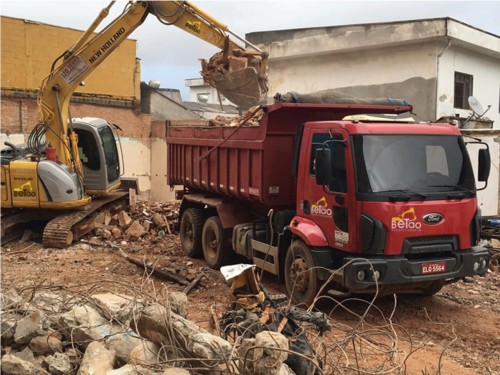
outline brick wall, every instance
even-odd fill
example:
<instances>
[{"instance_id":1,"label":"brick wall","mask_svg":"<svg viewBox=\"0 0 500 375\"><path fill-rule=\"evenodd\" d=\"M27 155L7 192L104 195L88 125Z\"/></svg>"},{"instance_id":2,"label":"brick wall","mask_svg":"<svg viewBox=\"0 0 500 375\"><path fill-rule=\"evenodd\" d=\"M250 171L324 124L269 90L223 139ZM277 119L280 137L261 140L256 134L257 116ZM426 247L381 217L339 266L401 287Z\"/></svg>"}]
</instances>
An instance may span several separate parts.
<instances>
[{"instance_id":1,"label":"brick wall","mask_svg":"<svg viewBox=\"0 0 500 375\"><path fill-rule=\"evenodd\" d=\"M136 110L131 108L113 107L78 103L73 103L70 105L71 117L98 117L106 119L109 122L118 125L123 131L120 135L125 137L138 138L149 138L151 131L151 115L141 113L140 110ZM2 133L8 133L17 134L21 133L28 134L36 124L38 120L38 109L36 99L25 99L9 98L3 97L1 101L1 129Z\"/></svg>"}]
</instances>

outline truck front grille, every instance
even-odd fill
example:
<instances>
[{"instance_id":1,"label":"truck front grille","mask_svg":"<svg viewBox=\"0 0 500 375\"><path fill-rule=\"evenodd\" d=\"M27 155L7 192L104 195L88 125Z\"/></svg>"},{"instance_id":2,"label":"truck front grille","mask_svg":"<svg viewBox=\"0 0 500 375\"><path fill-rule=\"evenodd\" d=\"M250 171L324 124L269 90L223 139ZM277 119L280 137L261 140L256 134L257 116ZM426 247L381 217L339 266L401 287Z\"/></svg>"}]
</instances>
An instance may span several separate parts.
<instances>
[{"instance_id":1,"label":"truck front grille","mask_svg":"<svg viewBox=\"0 0 500 375\"><path fill-rule=\"evenodd\" d=\"M447 235L443 236L436 236L416 237L408 238L403 241L402 254L409 255L431 254L440 253L448 253L457 249L458 249L458 237L454 235Z\"/></svg>"}]
</instances>

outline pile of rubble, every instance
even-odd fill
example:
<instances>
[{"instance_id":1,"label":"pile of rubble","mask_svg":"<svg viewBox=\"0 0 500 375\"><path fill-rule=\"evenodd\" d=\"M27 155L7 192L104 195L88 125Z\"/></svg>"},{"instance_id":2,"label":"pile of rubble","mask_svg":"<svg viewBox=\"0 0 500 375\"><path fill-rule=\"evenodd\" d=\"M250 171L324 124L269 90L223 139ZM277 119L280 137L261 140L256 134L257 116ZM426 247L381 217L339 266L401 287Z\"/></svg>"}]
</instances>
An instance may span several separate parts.
<instances>
[{"instance_id":1,"label":"pile of rubble","mask_svg":"<svg viewBox=\"0 0 500 375\"><path fill-rule=\"evenodd\" d=\"M178 219L178 203L174 202L159 202L151 204L147 202L136 202L132 201L128 212L123 210L113 216L108 212L101 212L94 222L96 229L94 234L104 240L112 240L135 241L143 239L151 241L158 237L161 238L167 234L171 234L174 226Z\"/></svg>"},{"instance_id":2,"label":"pile of rubble","mask_svg":"<svg viewBox=\"0 0 500 375\"><path fill-rule=\"evenodd\" d=\"M42 374L76 374L80 375L101 374L108 375L218 373L243 374L294 374L284 362L288 355L288 339L276 332L262 331L236 350L233 344L200 328L194 323L186 319L186 295L179 292L169 293L167 302L163 305L155 301L148 301L144 295L137 294L133 297L111 292L93 294L73 293L63 297L61 293L53 294L53 290L46 291L26 290L21 292L24 297L10 290L2 294L2 353L1 364L2 374L11 375Z\"/></svg>"}]
</instances>

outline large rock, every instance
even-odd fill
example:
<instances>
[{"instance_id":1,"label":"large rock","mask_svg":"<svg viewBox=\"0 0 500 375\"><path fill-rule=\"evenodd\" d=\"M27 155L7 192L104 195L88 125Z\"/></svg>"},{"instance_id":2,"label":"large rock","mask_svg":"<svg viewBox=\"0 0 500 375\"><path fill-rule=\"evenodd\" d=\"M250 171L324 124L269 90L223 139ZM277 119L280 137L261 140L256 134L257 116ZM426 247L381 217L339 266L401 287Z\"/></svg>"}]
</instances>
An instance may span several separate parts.
<instances>
[{"instance_id":1,"label":"large rock","mask_svg":"<svg viewBox=\"0 0 500 375\"><path fill-rule=\"evenodd\" d=\"M14 352L10 353L13 355L21 359L21 360L29 362L35 366L39 366L39 364L36 360L32 351L27 347L25 347L22 351Z\"/></svg>"},{"instance_id":2,"label":"large rock","mask_svg":"<svg viewBox=\"0 0 500 375\"><path fill-rule=\"evenodd\" d=\"M187 304L188 300L186 294L182 292L170 292L167 297L168 303L168 307L170 307L171 311L185 318L186 318L187 314Z\"/></svg>"},{"instance_id":3,"label":"large rock","mask_svg":"<svg viewBox=\"0 0 500 375\"><path fill-rule=\"evenodd\" d=\"M114 335L107 338L105 342L108 348L108 349L115 350L116 354L116 359L118 363L124 365L130 361L131 352L141 343L141 339L132 331L130 330L123 333L119 333Z\"/></svg>"},{"instance_id":4,"label":"large rock","mask_svg":"<svg viewBox=\"0 0 500 375\"><path fill-rule=\"evenodd\" d=\"M1 309L2 311L6 311L10 309L14 309L22 304L23 299L16 291L12 290L3 290L0 296Z\"/></svg>"},{"instance_id":5,"label":"large rock","mask_svg":"<svg viewBox=\"0 0 500 375\"><path fill-rule=\"evenodd\" d=\"M78 371L76 375L91 375L106 374L106 372L112 370L115 357L115 353L113 350L109 350L101 343L97 341L93 341L88 345Z\"/></svg>"},{"instance_id":6,"label":"large rock","mask_svg":"<svg viewBox=\"0 0 500 375\"><path fill-rule=\"evenodd\" d=\"M130 358L129 363L135 365L150 365L155 364L159 361L164 359L160 354L161 346L151 341L142 340L140 344L135 347L130 354Z\"/></svg>"},{"instance_id":7,"label":"large rock","mask_svg":"<svg viewBox=\"0 0 500 375\"><path fill-rule=\"evenodd\" d=\"M121 211L118 215L118 222L121 228L125 229L126 228L132 223L132 219L131 218L125 211Z\"/></svg>"},{"instance_id":8,"label":"large rock","mask_svg":"<svg viewBox=\"0 0 500 375\"><path fill-rule=\"evenodd\" d=\"M158 373L146 367L128 364L118 369L111 370L107 372L106 371L106 375L157 375Z\"/></svg>"},{"instance_id":9,"label":"large rock","mask_svg":"<svg viewBox=\"0 0 500 375\"><path fill-rule=\"evenodd\" d=\"M133 314L137 313L139 309L143 307L142 301L136 298L118 294L108 293L98 294L92 295L92 297L100 309L102 315L109 320L115 319L120 322L124 323L133 318Z\"/></svg>"},{"instance_id":10,"label":"large rock","mask_svg":"<svg viewBox=\"0 0 500 375\"><path fill-rule=\"evenodd\" d=\"M64 305L64 299L61 295L51 294L53 293L39 292L41 293L36 293L30 303L36 310L41 310L47 314L53 314L62 312Z\"/></svg>"},{"instance_id":11,"label":"large rock","mask_svg":"<svg viewBox=\"0 0 500 375\"><path fill-rule=\"evenodd\" d=\"M44 330L43 319L43 314L39 311L37 311L23 318L17 322L14 335L14 340L16 344L28 344L31 340L33 338L37 336L43 335L47 332Z\"/></svg>"},{"instance_id":12,"label":"large rock","mask_svg":"<svg viewBox=\"0 0 500 375\"><path fill-rule=\"evenodd\" d=\"M58 332L52 332L42 336L38 336L32 339L29 344L29 348L32 350L35 355L50 355L56 352L62 352L63 350L61 341L62 337Z\"/></svg>"},{"instance_id":13,"label":"large rock","mask_svg":"<svg viewBox=\"0 0 500 375\"><path fill-rule=\"evenodd\" d=\"M173 351L172 355L175 356L175 347L179 348L183 352L182 356L185 358L196 358L205 360L213 365L224 362L229 357L233 346L226 341L205 331L192 322L170 311L160 304L152 304L144 309L141 314L136 323L132 325L132 329L141 336L161 345L171 346Z\"/></svg>"},{"instance_id":14,"label":"large rock","mask_svg":"<svg viewBox=\"0 0 500 375\"><path fill-rule=\"evenodd\" d=\"M70 373L72 369L72 365L70 359L66 354L60 353L55 353L52 357L52 355L45 358L45 362L48 366L50 374L57 375L65 375Z\"/></svg>"},{"instance_id":15,"label":"large rock","mask_svg":"<svg viewBox=\"0 0 500 375\"><path fill-rule=\"evenodd\" d=\"M67 335L75 344L82 345L84 348L92 341L102 340L113 334L117 333L122 330L122 327L118 325L113 325L103 317L93 308L87 305L74 307L76 308L60 316L60 323L65 330Z\"/></svg>"},{"instance_id":16,"label":"large rock","mask_svg":"<svg viewBox=\"0 0 500 375\"><path fill-rule=\"evenodd\" d=\"M243 373L254 374L255 353L255 349L252 347L255 347L255 338L244 338L241 342L239 349L239 356L241 359L243 366L246 371Z\"/></svg>"},{"instance_id":17,"label":"large rock","mask_svg":"<svg viewBox=\"0 0 500 375\"><path fill-rule=\"evenodd\" d=\"M9 344L14 340L14 335L16 327L17 321L21 319L19 315L9 313L5 314L1 313L1 326L0 330L1 334L1 340L2 348Z\"/></svg>"},{"instance_id":18,"label":"large rock","mask_svg":"<svg viewBox=\"0 0 500 375\"><path fill-rule=\"evenodd\" d=\"M39 367L12 354L7 354L1 357L1 366L2 374L7 375L29 375L33 374L34 375L39 373Z\"/></svg>"},{"instance_id":19,"label":"large rock","mask_svg":"<svg viewBox=\"0 0 500 375\"><path fill-rule=\"evenodd\" d=\"M279 375L286 373L288 365L282 366L284 361L287 359L288 355L287 351L289 347L288 339L280 333L271 331L261 331L255 337L255 344L256 348L254 352L254 374L259 375Z\"/></svg>"},{"instance_id":20,"label":"large rock","mask_svg":"<svg viewBox=\"0 0 500 375\"><path fill-rule=\"evenodd\" d=\"M172 368L165 369L162 374L163 375L190 375L191 373L187 370L180 368L176 367L172 367Z\"/></svg>"},{"instance_id":21,"label":"large rock","mask_svg":"<svg viewBox=\"0 0 500 375\"><path fill-rule=\"evenodd\" d=\"M128 236L134 239L138 239L140 238L146 233L143 227L138 221L134 221L128 228L125 232L125 236Z\"/></svg>"}]
</instances>

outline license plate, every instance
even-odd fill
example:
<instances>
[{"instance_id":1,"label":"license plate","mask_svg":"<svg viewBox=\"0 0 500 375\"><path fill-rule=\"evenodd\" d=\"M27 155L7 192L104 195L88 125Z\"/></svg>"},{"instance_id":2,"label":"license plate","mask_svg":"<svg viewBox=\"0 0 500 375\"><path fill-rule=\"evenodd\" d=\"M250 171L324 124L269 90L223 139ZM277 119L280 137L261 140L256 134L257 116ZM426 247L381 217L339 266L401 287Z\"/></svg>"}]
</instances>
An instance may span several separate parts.
<instances>
[{"instance_id":1,"label":"license plate","mask_svg":"<svg viewBox=\"0 0 500 375\"><path fill-rule=\"evenodd\" d=\"M445 272L446 270L446 262L433 262L429 263L422 263L421 268L422 274L429 274Z\"/></svg>"}]
</instances>

